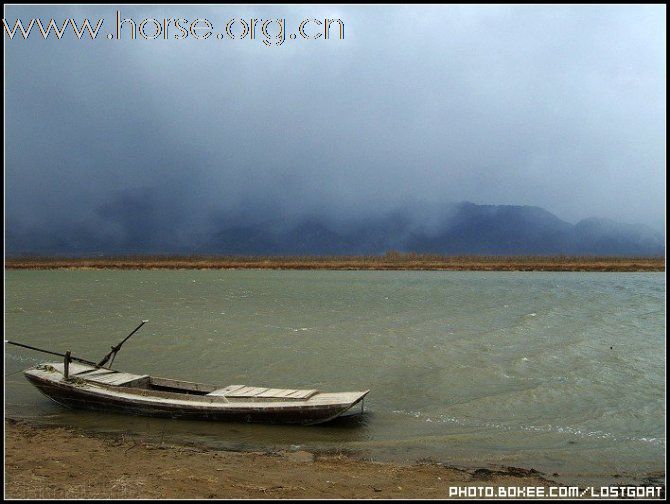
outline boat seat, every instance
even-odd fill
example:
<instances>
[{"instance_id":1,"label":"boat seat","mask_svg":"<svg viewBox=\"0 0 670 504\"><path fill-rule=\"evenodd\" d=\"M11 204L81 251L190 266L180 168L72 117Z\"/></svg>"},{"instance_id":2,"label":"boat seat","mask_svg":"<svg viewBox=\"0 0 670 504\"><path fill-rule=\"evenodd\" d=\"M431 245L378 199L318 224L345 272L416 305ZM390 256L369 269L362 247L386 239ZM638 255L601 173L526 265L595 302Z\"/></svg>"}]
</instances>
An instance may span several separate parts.
<instances>
[{"instance_id":1,"label":"boat seat","mask_svg":"<svg viewBox=\"0 0 670 504\"><path fill-rule=\"evenodd\" d=\"M307 400L319 391L314 389L308 390L284 389L257 387L252 387L244 385L231 385L224 388L215 390L207 394L209 396L215 396L231 398L250 398L273 399L296 400Z\"/></svg>"}]
</instances>

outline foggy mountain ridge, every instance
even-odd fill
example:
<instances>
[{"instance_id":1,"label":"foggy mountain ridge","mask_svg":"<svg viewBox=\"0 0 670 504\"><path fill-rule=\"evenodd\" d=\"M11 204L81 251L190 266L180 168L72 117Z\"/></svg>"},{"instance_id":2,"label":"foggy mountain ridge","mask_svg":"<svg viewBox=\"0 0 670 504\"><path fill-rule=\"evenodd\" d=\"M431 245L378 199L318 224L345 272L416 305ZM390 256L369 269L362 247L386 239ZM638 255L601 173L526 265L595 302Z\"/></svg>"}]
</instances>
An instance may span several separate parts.
<instances>
[{"instance_id":1,"label":"foggy mountain ridge","mask_svg":"<svg viewBox=\"0 0 670 504\"><path fill-rule=\"evenodd\" d=\"M265 218L254 217L244 218L244 212L229 213L216 219L207 231L188 232L189 222L175 217L167 225L161 202L145 200L140 208L131 201L101 207L92 220L75 226L44 229L27 229L8 222L6 232L6 252L7 256L28 255L67 255L174 254L259 255L377 255L391 251L461 255L614 255L655 256L664 255L664 237L646 225L623 224L608 219L590 218L571 224L540 207L511 205L482 205L466 202L436 206L406 206L378 215L337 220L324 215L290 218L278 212Z\"/></svg>"}]
</instances>

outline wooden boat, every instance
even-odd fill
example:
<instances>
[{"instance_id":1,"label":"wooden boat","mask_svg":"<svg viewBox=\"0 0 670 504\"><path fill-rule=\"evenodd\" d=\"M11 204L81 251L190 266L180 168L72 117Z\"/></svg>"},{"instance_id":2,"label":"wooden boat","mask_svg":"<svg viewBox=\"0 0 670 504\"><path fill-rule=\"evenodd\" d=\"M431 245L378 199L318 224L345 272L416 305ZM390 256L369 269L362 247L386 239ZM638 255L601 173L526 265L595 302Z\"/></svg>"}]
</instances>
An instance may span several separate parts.
<instances>
[{"instance_id":1,"label":"wooden boat","mask_svg":"<svg viewBox=\"0 0 670 504\"><path fill-rule=\"evenodd\" d=\"M352 414L364 412L363 401L369 391L325 393L315 389L304 390L257 387L238 385L220 386L121 372L104 365L114 358L122 345L142 324L100 361L96 363L71 356L69 351L63 354L40 349L26 345L7 341L12 344L64 357L64 362L43 363L24 371L26 378L42 393L59 404L69 407L173 418L313 425L329 421L348 412ZM360 403L360 408L352 408Z\"/></svg>"},{"instance_id":2,"label":"wooden boat","mask_svg":"<svg viewBox=\"0 0 670 504\"><path fill-rule=\"evenodd\" d=\"M47 363L24 371L26 378L45 395L56 402L67 407L114 411L131 414L168 417L173 418L304 424L311 425L329 421L341 415L362 401L369 391L326 393L315 390L280 389L239 385L220 386L154 377L123 372L74 363L70 364L68 379L64 375L64 363Z\"/></svg>"}]
</instances>

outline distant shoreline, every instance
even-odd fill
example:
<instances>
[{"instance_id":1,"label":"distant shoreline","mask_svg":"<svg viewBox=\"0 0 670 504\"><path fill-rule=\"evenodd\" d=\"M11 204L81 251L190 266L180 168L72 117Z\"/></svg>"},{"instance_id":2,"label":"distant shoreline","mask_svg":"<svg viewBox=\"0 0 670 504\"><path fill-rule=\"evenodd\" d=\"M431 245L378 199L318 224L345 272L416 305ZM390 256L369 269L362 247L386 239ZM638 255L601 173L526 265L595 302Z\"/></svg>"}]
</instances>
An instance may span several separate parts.
<instances>
[{"instance_id":1,"label":"distant shoreline","mask_svg":"<svg viewBox=\"0 0 670 504\"><path fill-rule=\"evenodd\" d=\"M41 270L48 269L122 269L126 270L145 269L262 269L285 270L400 270L453 271L582 271L605 272L665 272L665 257L532 256L445 256L422 254L388 253L380 256L278 256L274 257L256 256L151 256L69 257L14 257L5 259L5 269Z\"/></svg>"}]
</instances>

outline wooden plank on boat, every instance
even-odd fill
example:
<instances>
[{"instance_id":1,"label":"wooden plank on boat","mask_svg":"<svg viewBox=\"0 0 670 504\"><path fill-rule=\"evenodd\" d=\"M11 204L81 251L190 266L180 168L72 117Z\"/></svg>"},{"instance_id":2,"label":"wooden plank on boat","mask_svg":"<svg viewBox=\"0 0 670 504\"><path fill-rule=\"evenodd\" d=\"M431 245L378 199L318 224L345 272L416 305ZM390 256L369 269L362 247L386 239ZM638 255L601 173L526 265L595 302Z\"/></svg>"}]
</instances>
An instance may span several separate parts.
<instances>
[{"instance_id":1,"label":"wooden plank on boat","mask_svg":"<svg viewBox=\"0 0 670 504\"><path fill-rule=\"evenodd\" d=\"M274 397L281 398L285 398L296 392L296 389L282 389L275 394Z\"/></svg>"},{"instance_id":2,"label":"wooden plank on boat","mask_svg":"<svg viewBox=\"0 0 670 504\"><path fill-rule=\"evenodd\" d=\"M248 386L241 389L236 390L232 392L230 392L225 396L232 397L249 397L256 393L262 390L258 387L252 387Z\"/></svg>"},{"instance_id":3,"label":"wooden plank on boat","mask_svg":"<svg viewBox=\"0 0 670 504\"><path fill-rule=\"evenodd\" d=\"M287 397L299 399L307 399L311 397L317 393L318 391L314 389L310 390L298 390L291 394L287 396Z\"/></svg>"},{"instance_id":4,"label":"wooden plank on boat","mask_svg":"<svg viewBox=\"0 0 670 504\"><path fill-rule=\"evenodd\" d=\"M129 373L115 372L106 374L89 376L91 375L86 375L82 378L87 381L104 384L119 386L123 385L146 378L148 378L148 375L138 375Z\"/></svg>"},{"instance_id":5,"label":"wooden plank on boat","mask_svg":"<svg viewBox=\"0 0 670 504\"><path fill-rule=\"evenodd\" d=\"M287 392L287 389L267 389L266 391L261 393L257 395L257 397L270 398L280 397L278 395L278 394Z\"/></svg>"},{"instance_id":6,"label":"wooden plank on boat","mask_svg":"<svg viewBox=\"0 0 670 504\"><path fill-rule=\"evenodd\" d=\"M92 376L98 376L110 374L118 372L113 370L108 369L104 369L100 368L102 369L94 369L80 373L79 374L81 378L84 378Z\"/></svg>"},{"instance_id":7,"label":"wooden plank on boat","mask_svg":"<svg viewBox=\"0 0 670 504\"><path fill-rule=\"evenodd\" d=\"M306 399L312 396L318 392L317 390L276 389L270 389L258 387L244 387L239 389L216 395L225 395L226 397L237 398L248 398L252 397L265 398L300 399Z\"/></svg>"},{"instance_id":8,"label":"wooden plank on boat","mask_svg":"<svg viewBox=\"0 0 670 504\"><path fill-rule=\"evenodd\" d=\"M209 396L224 396L229 393L236 390L248 387L245 385L230 385L224 388L218 389L217 389L207 394Z\"/></svg>"},{"instance_id":9,"label":"wooden plank on boat","mask_svg":"<svg viewBox=\"0 0 670 504\"><path fill-rule=\"evenodd\" d=\"M260 387L256 387L246 393L246 397L253 397L267 390L267 388Z\"/></svg>"},{"instance_id":10,"label":"wooden plank on boat","mask_svg":"<svg viewBox=\"0 0 670 504\"><path fill-rule=\"evenodd\" d=\"M69 375L73 376L83 372L89 371L95 369L95 367L75 362L70 362L69 367ZM62 374L64 374L64 363L55 363L51 365L56 369L56 370Z\"/></svg>"}]
</instances>

